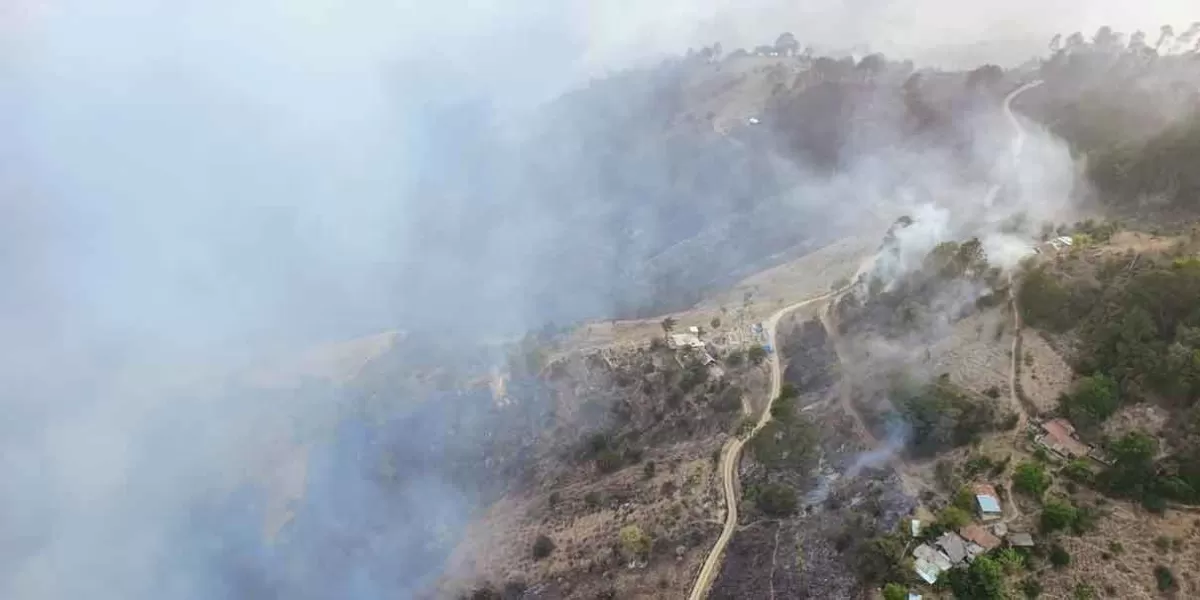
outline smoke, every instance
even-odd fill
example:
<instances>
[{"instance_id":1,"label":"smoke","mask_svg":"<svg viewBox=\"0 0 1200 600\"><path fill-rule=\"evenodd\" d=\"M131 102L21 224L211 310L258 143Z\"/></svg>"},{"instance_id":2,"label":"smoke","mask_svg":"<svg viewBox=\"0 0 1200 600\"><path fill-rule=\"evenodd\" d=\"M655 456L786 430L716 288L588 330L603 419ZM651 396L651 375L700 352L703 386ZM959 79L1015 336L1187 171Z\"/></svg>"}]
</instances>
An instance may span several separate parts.
<instances>
[{"instance_id":1,"label":"smoke","mask_svg":"<svg viewBox=\"0 0 1200 600\"><path fill-rule=\"evenodd\" d=\"M426 584L440 566L440 544L460 534L474 499L438 462L459 442L439 435L452 428L468 439L491 431L459 423L452 394L416 406L370 426L344 417L356 394L317 380L269 393L227 374L255 357L396 327L463 343L645 305L619 298L636 265L740 211L739 202L769 196L762 213L777 208L831 234L858 228L861 211L940 213L945 227L914 235L914 248L952 234L961 207L977 206L978 190L945 179L939 153L883 152L860 156L840 175L818 182L790 166L760 179L723 167L729 151L722 141L688 139L629 158L578 143L629 124L630 99L656 96L618 93L588 113L551 100L615 69L652 65L689 45L769 43L785 23L805 43L836 49L869 47L947 64L980 54L1011 63L1031 54L1023 45L1001 45L996 53L947 49L985 38L1005 41L1107 23L1133 12L1121 2L1010 2L997 9L931 1L827 3L797 8L793 2L518 2L302 1L11 0L0 6L0 268L6 276L0 311L0 386L5 390L0 503L0 596L11 598L403 597ZM273 547L262 540L271 502L254 482L279 467L272 453L308 457L294 521ZM1059 177L1025 165L1011 193L1024 210L1045 206ZM1160 2L1131 15L1155 27L1185 5ZM597 200L623 193L650 208L623 213ZM1032 163L1058 153L1032 135L1022 154ZM379 478L383 455L400 457L395 477ZM629 166L615 184L597 164ZM892 187L899 173L914 174L907 190ZM688 213L700 196L711 201Z\"/></svg>"}]
</instances>

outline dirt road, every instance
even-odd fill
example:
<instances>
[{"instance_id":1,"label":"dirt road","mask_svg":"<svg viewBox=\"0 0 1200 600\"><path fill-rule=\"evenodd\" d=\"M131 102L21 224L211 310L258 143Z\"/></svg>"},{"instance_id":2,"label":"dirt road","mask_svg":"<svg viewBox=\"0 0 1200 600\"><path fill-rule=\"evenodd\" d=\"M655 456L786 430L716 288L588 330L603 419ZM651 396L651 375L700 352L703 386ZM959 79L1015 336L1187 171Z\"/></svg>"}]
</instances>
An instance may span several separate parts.
<instances>
[{"instance_id":1,"label":"dirt road","mask_svg":"<svg viewBox=\"0 0 1200 600\"><path fill-rule=\"evenodd\" d=\"M782 317L795 310L839 296L844 290L839 290L787 306L775 312L763 323L772 352L769 358L769 367L771 371L770 385L767 402L759 421L748 436L732 438L723 449L719 466L727 509L727 514L722 532L702 567L689 597L690 600L700 600L705 598L720 566L722 554L736 528L738 517L737 468L744 443L770 422L772 402L779 396L782 385L782 371L776 336L778 323Z\"/></svg>"},{"instance_id":2,"label":"dirt road","mask_svg":"<svg viewBox=\"0 0 1200 600\"><path fill-rule=\"evenodd\" d=\"M718 573L722 555L736 528L738 518L737 467L745 441L752 438L771 420L770 410L773 402L780 394L782 379L782 372L776 336L777 325L781 318L794 310L819 302L840 297L849 287L784 307L770 316L763 324L772 350L770 358L771 384L766 405L758 422L750 434L744 437L734 437L723 448L719 468L722 480L724 495L728 509L722 532L704 563L689 596L689 600L701 600L706 597L713 581ZM1020 154L1026 136L1025 131L1011 109L1011 104L1020 94L1041 84L1039 80L1020 87L1004 99L1003 109L1017 133L1012 146L1014 156ZM875 448L878 444L849 402L849 394L842 391L842 403L855 418L859 429ZM1000 185L989 190L987 202L991 202L999 193ZM830 328L829 315L825 314L821 319L833 336L837 330ZM859 269L870 268L867 262ZM1015 361L1012 368L1015 375ZM897 470L903 476L903 469Z\"/></svg>"}]
</instances>

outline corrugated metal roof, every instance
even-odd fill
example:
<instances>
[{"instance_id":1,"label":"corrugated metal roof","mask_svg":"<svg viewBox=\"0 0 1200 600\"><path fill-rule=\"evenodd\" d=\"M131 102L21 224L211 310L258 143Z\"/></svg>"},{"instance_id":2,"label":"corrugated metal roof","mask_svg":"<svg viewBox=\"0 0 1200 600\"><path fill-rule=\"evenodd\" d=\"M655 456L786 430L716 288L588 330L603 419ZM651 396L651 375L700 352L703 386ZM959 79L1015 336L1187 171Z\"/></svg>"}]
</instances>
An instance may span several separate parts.
<instances>
[{"instance_id":1,"label":"corrugated metal roof","mask_svg":"<svg viewBox=\"0 0 1200 600\"><path fill-rule=\"evenodd\" d=\"M985 495L977 495L976 497L981 511L984 513L1000 513L1002 512L1000 504L997 498Z\"/></svg>"},{"instance_id":2,"label":"corrugated metal roof","mask_svg":"<svg viewBox=\"0 0 1200 600\"><path fill-rule=\"evenodd\" d=\"M923 559L918 558L914 562L914 571L927 583L931 585L935 584L941 572L936 566Z\"/></svg>"}]
</instances>

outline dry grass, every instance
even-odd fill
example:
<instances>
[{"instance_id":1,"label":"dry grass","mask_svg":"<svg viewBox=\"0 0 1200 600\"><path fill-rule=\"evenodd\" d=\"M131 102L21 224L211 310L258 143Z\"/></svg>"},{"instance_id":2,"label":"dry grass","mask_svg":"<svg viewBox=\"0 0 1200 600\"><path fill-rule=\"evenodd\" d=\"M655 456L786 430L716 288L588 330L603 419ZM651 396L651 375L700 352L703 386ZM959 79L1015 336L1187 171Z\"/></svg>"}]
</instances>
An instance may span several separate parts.
<instances>
[{"instance_id":1,"label":"dry grass","mask_svg":"<svg viewBox=\"0 0 1200 600\"><path fill-rule=\"evenodd\" d=\"M1059 395L1068 391L1074 378L1074 372L1064 359L1054 350L1040 333L1026 328L1022 333L1022 350L1020 378L1021 386L1026 395L1042 414L1048 414L1057 408Z\"/></svg>"},{"instance_id":2,"label":"dry grass","mask_svg":"<svg viewBox=\"0 0 1200 600\"><path fill-rule=\"evenodd\" d=\"M1087 582L1102 598L1147 599L1164 597L1157 588L1153 569L1158 565L1164 565L1171 569L1179 584L1178 598L1200 598L1200 584L1196 579L1200 566L1199 521L1195 515L1171 511L1165 516L1156 516L1128 503L1109 501L1102 505L1109 514L1099 520L1097 530L1082 537L1063 536L1059 541L1072 556L1072 563L1068 568L1060 570L1048 569L1040 575L1048 598L1070 598L1078 582ZM1091 494L1081 494L1075 501L1080 503L1085 495L1091 502L1097 498ZM1115 553L1111 545L1115 541L1124 549ZM1159 548L1165 542L1166 549Z\"/></svg>"},{"instance_id":3,"label":"dry grass","mask_svg":"<svg viewBox=\"0 0 1200 600\"><path fill-rule=\"evenodd\" d=\"M448 562L446 591L456 591L465 584L482 580L502 582L512 580L573 582L576 589L565 597L593 597L597 586L611 584L621 591L621 598L656 598L665 593L683 593L703 558L708 544L719 530L724 509L710 452L721 444L720 438L662 448L646 458L659 465L653 478L643 477L643 465L633 465L601 478L588 467L566 472L558 481L545 482L537 489L505 496L473 522ZM655 555L648 565L629 566L611 558L621 528L634 523L656 540ZM537 536L543 534L551 538L557 547L550 556L539 561L532 558L531 549ZM693 528L707 533L685 545L678 538ZM599 506L590 506L586 498L591 492L605 498ZM591 583L591 576L604 572L611 576ZM552 490L558 494L558 502L551 508L549 500ZM664 485L674 488L674 492L664 493Z\"/></svg>"}]
</instances>

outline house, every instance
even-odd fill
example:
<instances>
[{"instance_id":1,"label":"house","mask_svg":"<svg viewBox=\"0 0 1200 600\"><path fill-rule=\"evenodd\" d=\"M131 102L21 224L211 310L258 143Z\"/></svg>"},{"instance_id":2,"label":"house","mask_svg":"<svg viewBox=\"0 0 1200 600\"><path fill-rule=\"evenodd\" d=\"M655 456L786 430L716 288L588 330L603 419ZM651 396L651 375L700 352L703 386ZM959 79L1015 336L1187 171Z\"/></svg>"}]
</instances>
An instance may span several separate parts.
<instances>
[{"instance_id":1,"label":"house","mask_svg":"<svg viewBox=\"0 0 1200 600\"><path fill-rule=\"evenodd\" d=\"M922 524L920 520L916 519L910 519L910 533L911 537L915 538L919 537L920 533L922 529Z\"/></svg>"},{"instance_id":2,"label":"house","mask_svg":"<svg viewBox=\"0 0 1200 600\"><path fill-rule=\"evenodd\" d=\"M921 544L913 550L914 562L914 570L923 580L932 585L936 582L941 573L952 568L953 564L945 554L926 544Z\"/></svg>"},{"instance_id":3,"label":"house","mask_svg":"<svg viewBox=\"0 0 1200 600\"><path fill-rule=\"evenodd\" d=\"M959 529L958 533L966 540L980 547L985 553L994 549L1001 545L1001 540L982 526L977 524L971 524Z\"/></svg>"},{"instance_id":4,"label":"house","mask_svg":"<svg viewBox=\"0 0 1200 600\"><path fill-rule=\"evenodd\" d=\"M668 345L672 348L677 348L690 347L700 349L705 349L705 344L697 335L689 333L677 333L671 334L668 338Z\"/></svg>"},{"instance_id":5,"label":"house","mask_svg":"<svg viewBox=\"0 0 1200 600\"><path fill-rule=\"evenodd\" d=\"M942 571L935 565L921 558L917 558L914 562L914 570L922 580L931 585L936 583Z\"/></svg>"},{"instance_id":6,"label":"house","mask_svg":"<svg viewBox=\"0 0 1200 600\"><path fill-rule=\"evenodd\" d=\"M996 520L1002 518L1002 508L995 489L992 485L980 483L972 486L972 491L976 498L980 518L985 521Z\"/></svg>"},{"instance_id":7,"label":"house","mask_svg":"<svg viewBox=\"0 0 1200 600\"><path fill-rule=\"evenodd\" d=\"M1059 418L1044 422L1041 426L1043 433L1036 438L1036 442L1050 451L1066 459L1082 458L1090 454L1091 448L1075 437L1075 429L1067 419Z\"/></svg>"},{"instance_id":8,"label":"house","mask_svg":"<svg viewBox=\"0 0 1200 600\"><path fill-rule=\"evenodd\" d=\"M967 561L968 555L967 542L955 533L952 532L941 535L935 543L950 561L952 565L957 565Z\"/></svg>"}]
</instances>

